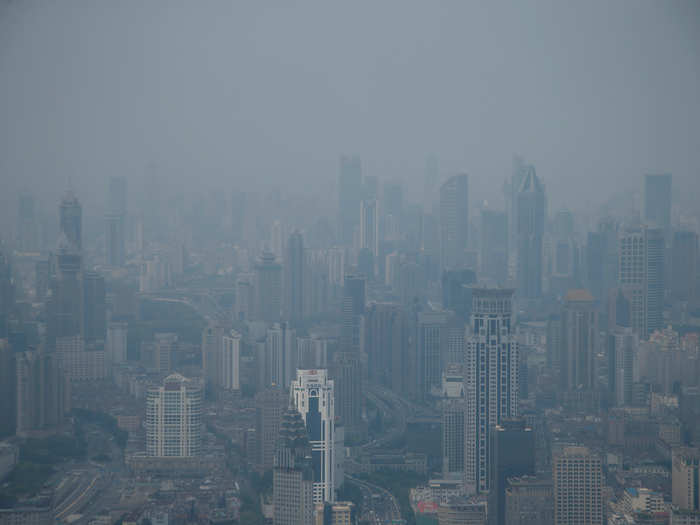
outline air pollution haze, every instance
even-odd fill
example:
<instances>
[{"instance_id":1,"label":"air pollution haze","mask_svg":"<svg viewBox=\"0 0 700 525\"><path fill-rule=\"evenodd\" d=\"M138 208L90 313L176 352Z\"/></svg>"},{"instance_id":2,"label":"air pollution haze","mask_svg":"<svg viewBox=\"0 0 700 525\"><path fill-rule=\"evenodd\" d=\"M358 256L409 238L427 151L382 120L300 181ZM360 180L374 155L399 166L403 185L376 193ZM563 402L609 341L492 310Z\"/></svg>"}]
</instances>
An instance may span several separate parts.
<instances>
[{"instance_id":1,"label":"air pollution haze","mask_svg":"<svg viewBox=\"0 0 700 525\"><path fill-rule=\"evenodd\" d=\"M700 525L700 1L466 1L0 0L0 525L572 525Z\"/></svg>"}]
</instances>

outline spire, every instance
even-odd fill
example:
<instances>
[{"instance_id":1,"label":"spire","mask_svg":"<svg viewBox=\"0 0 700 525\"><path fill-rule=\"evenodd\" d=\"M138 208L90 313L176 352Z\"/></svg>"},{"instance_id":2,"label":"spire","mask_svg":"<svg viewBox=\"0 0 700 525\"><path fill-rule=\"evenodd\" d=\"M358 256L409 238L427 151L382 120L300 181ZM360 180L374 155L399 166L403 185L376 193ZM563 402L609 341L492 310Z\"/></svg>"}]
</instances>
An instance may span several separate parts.
<instances>
[{"instance_id":1,"label":"spire","mask_svg":"<svg viewBox=\"0 0 700 525\"><path fill-rule=\"evenodd\" d=\"M522 168L523 170L523 176L522 181L518 190L520 192L542 192L543 190L539 178L537 177L535 169L533 165L527 165Z\"/></svg>"}]
</instances>

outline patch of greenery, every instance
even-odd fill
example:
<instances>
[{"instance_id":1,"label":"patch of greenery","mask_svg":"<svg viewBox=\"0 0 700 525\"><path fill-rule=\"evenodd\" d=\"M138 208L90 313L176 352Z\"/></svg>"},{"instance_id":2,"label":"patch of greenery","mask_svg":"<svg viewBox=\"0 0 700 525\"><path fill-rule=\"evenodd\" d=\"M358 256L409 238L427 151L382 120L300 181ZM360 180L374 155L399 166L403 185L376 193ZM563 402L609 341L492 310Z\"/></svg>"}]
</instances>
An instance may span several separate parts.
<instances>
[{"instance_id":1,"label":"patch of greenery","mask_svg":"<svg viewBox=\"0 0 700 525\"><path fill-rule=\"evenodd\" d=\"M96 425L113 436L118 446L123 450L126 446L128 439L128 431L119 428L116 418L107 413L77 408L73 410L73 414L79 422L84 422Z\"/></svg>"}]
</instances>

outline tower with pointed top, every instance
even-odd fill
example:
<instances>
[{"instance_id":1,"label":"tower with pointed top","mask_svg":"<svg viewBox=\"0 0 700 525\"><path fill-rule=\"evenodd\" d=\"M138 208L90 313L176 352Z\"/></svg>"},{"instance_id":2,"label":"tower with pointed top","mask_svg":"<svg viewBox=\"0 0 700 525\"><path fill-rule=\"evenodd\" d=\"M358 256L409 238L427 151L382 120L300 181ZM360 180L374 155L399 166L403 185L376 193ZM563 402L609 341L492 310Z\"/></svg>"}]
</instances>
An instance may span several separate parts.
<instances>
[{"instance_id":1,"label":"tower with pointed top","mask_svg":"<svg viewBox=\"0 0 700 525\"><path fill-rule=\"evenodd\" d=\"M78 199L70 188L64 195L60 204L59 218L60 232L64 235L73 251L81 252L82 248L82 207Z\"/></svg>"},{"instance_id":2,"label":"tower with pointed top","mask_svg":"<svg viewBox=\"0 0 700 525\"><path fill-rule=\"evenodd\" d=\"M544 187L537 176L533 166L524 167L521 183L516 196L517 265L517 288L516 292L519 297L527 300L540 298L542 291L542 258L545 212L546 203Z\"/></svg>"}]
</instances>

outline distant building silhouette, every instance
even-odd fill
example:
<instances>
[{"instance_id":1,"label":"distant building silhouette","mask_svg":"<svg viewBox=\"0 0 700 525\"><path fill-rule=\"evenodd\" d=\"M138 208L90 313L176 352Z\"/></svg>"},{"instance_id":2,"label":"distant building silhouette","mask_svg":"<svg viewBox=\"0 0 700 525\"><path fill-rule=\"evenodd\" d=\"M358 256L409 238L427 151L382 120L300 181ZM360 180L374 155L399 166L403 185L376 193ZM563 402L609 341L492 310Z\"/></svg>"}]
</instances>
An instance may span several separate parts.
<instances>
[{"instance_id":1,"label":"distant building silhouette","mask_svg":"<svg viewBox=\"0 0 700 525\"><path fill-rule=\"evenodd\" d=\"M462 267L465 261L464 252L467 248L469 228L469 213L468 202L469 198L468 175L460 174L450 177L440 188L440 265L443 270Z\"/></svg>"},{"instance_id":2,"label":"distant building silhouette","mask_svg":"<svg viewBox=\"0 0 700 525\"><path fill-rule=\"evenodd\" d=\"M534 166L526 166L516 197L517 258L517 287L516 292L522 299L538 299L542 292L542 279L543 263L542 259L543 247L544 223L546 212L546 205L544 188L536 174Z\"/></svg>"}]
</instances>

